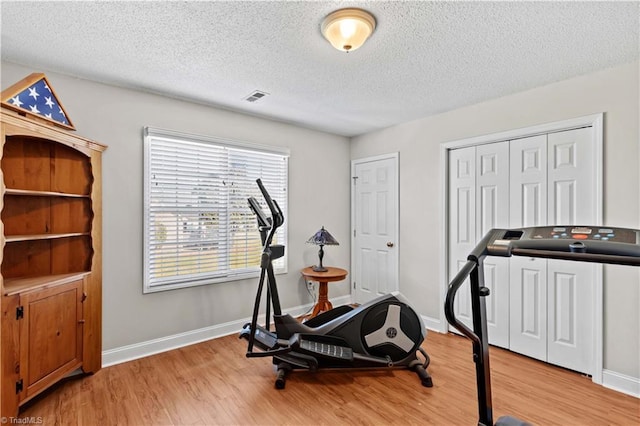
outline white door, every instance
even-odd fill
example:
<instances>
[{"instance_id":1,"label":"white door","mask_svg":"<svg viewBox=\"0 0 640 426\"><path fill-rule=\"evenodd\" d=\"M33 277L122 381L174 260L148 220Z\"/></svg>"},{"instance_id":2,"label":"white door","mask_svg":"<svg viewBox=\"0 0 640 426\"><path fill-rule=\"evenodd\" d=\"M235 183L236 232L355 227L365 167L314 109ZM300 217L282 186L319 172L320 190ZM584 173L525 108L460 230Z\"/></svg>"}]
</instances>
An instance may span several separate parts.
<instances>
[{"instance_id":1,"label":"white door","mask_svg":"<svg viewBox=\"0 0 640 426\"><path fill-rule=\"evenodd\" d=\"M353 193L353 253L352 280L354 288L354 298L356 303L364 303L377 297L398 290L398 259L399 247L398 234L399 230L398 219L399 198L398 185L398 155L394 155L352 161Z\"/></svg>"},{"instance_id":2,"label":"white door","mask_svg":"<svg viewBox=\"0 0 640 426\"><path fill-rule=\"evenodd\" d=\"M594 153L593 143L591 139L591 132L589 128L578 129L548 134L548 164L547 168L548 206L548 224L564 225L579 224L586 225L594 224L595 213L593 208L596 184L592 166Z\"/></svg>"},{"instance_id":3,"label":"white door","mask_svg":"<svg viewBox=\"0 0 640 426\"><path fill-rule=\"evenodd\" d=\"M476 164L476 147L469 147L451 151L449 159L449 223L449 283L467 260L467 256L475 246L476 242L476 174L475 170ZM468 327L473 329L469 280L468 278L458 292L454 309L457 318Z\"/></svg>"},{"instance_id":4,"label":"white door","mask_svg":"<svg viewBox=\"0 0 640 426\"><path fill-rule=\"evenodd\" d=\"M510 265L510 350L546 361L547 355L547 260L540 258L511 257ZM547 224L547 164L547 135L540 135L511 141L510 150L511 165L510 212L510 228L542 226Z\"/></svg>"},{"instance_id":5,"label":"white door","mask_svg":"<svg viewBox=\"0 0 640 426\"><path fill-rule=\"evenodd\" d=\"M510 148L510 161L511 165L510 184L510 228L542 226L547 224L547 135L540 135L511 141Z\"/></svg>"},{"instance_id":6,"label":"white door","mask_svg":"<svg viewBox=\"0 0 640 426\"><path fill-rule=\"evenodd\" d=\"M593 296L595 289L594 278L601 267L597 265L566 261L512 257L511 261L510 314L510 349L538 359L586 373L591 372L593 348ZM594 195L595 179L592 170L594 147L590 129L583 128L515 140L511 142L511 228L550 225L567 226L567 232L571 232L570 225L595 223Z\"/></svg>"},{"instance_id":7,"label":"white door","mask_svg":"<svg viewBox=\"0 0 640 426\"><path fill-rule=\"evenodd\" d=\"M451 231L449 281L453 278L459 269L466 263L468 255L482 237L491 229L497 227L508 227L509 221L508 210L509 188L509 142L504 142L460 149L450 152L449 199L451 204L449 222ZM489 343L503 347L509 346L508 259L492 257L485 260L485 285L490 291L491 296L486 299ZM472 329L472 316L469 283L468 279L459 291L454 308L457 317L468 327Z\"/></svg>"},{"instance_id":8,"label":"white door","mask_svg":"<svg viewBox=\"0 0 640 426\"><path fill-rule=\"evenodd\" d=\"M536 258L512 257L510 261L510 345L508 349L547 362L547 259Z\"/></svg>"},{"instance_id":9,"label":"white door","mask_svg":"<svg viewBox=\"0 0 640 426\"><path fill-rule=\"evenodd\" d=\"M595 276L602 273L602 266L597 264L556 260L548 260L548 304L548 362L582 372L592 373L593 353L594 308ZM595 224L596 218L594 209L595 185L595 175L591 166L594 162L594 145L589 127L548 134L548 224L573 225L577 224L588 225Z\"/></svg>"},{"instance_id":10,"label":"white door","mask_svg":"<svg viewBox=\"0 0 640 426\"><path fill-rule=\"evenodd\" d=\"M547 314L548 334L547 361L554 364L574 370L591 374L593 359L593 331L595 322L592 312L594 288L593 271L594 266L589 264L556 260L548 260L548 267Z\"/></svg>"},{"instance_id":11,"label":"white door","mask_svg":"<svg viewBox=\"0 0 640 426\"><path fill-rule=\"evenodd\" d=\"M489 231L494 228L509 228L509 218L509 141L477 146L476 151L476 210L478 214L476 220L476 241L480 240ZM487 257L484 263L484 269L485 287L489 288L491 294L486 300L488 332L489 341L492 345L509 348L509 258Z\"/></svg>"}]
</instances>

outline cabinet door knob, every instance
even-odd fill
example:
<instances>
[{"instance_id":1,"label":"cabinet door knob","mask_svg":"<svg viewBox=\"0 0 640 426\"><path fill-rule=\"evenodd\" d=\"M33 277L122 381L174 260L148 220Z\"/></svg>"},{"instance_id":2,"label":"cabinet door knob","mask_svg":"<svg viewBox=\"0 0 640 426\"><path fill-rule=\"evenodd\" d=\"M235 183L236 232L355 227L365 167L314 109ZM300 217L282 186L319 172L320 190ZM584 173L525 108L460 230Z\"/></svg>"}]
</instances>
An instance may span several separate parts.
<instances>
[{"instance_id":1,"label":"cabinet door knob","mask_svg":"<svg viewBox=\"0 0 640 426\"><path fill-rule=\"evenodd\" d=\"M81 319L79 320L78 321L79 324L84 324L85 322L85 320L83 319Z\"/></svg>"},{"instance_id":2,"label":"cabinet door knob","mask_svg":"<svg viewBox=\"0 0 640 426\"><path fill-rule=\"evenodd\" d=\"M392 242L388 242L386 243L387 247L391 247L390 248L394 246L394 243Z\"/></svg>"}]
</instances>

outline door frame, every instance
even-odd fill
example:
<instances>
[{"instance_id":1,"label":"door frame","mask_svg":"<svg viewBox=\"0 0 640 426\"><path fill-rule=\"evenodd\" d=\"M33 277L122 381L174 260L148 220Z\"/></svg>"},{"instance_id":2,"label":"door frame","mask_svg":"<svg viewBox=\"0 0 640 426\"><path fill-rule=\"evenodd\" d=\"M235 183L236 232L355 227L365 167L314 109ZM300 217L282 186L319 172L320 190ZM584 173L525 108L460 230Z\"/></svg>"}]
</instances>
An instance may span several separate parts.
<instances>
[{"instance_id":1,"label":"door frame","mask_svg":"<svg viewBox=\"0 0 640 426\"><path fill-rule=\"evenodd\" d=\"M448 224L449 204L448 192L449 188L449 154L451 150L491 143L586 127L592 127L592 136L595 146L593 170L595 175L595 190L594 207L596 219L594 225L603 224L603 122L604 112L585 116L484 135L441 143L440 148L440 162L441 166L440 179L444 183L440 188L440 202L441 206L440 219L440 275L440 317L443 318L439 331L445 334L450 329L444 315L444 307L448 283L448 250L449 222ZM597 384L602 384L603 358L603 269L601 264L597 264L597 271L594 281L594 290L593 311L594 315L592 381Z\"/></svg>"},{"instance_id":2,"label":"door frame","mask_svg":"<svg viewBox=\"0 0 640 426\"><path fill-rule=\"evenodd\" d=\"M351 180L351 265L352 274L350 276L351 281L350 288L352 302L355 302L355 287L357 278L353 272L358 270L356 262L356 231L355 227L356 219L356 197L354 183L356 165L366 163L384 160L394 160L396 173L396 220L395 229L396 239L395 244L396 250L394 250L396 267L395 276L396 287L399 292L399 270L400 234L400 181L399 158L399 152L393 152L391 153L351 160L351 172L350 176Z\"/></svg>"}]
</instances>

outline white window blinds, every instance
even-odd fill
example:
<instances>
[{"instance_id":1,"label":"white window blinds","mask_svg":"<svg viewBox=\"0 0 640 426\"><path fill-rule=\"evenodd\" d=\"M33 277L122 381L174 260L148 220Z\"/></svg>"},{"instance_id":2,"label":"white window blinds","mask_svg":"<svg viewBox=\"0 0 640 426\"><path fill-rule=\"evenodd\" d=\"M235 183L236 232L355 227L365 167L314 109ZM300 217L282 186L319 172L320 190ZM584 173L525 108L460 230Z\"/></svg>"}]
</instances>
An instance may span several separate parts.
<instances>
[{"instance_id":1,"label":"white window blinds","mask_svg":"<svg viewBox=\"0 0 640 426\"><path fill-rule=\"evenodd\" d=\"M144 292L150 292L245 278L256 275L259 270L261 243L255 216L248 207L247 198L253 196L262 203L264 210L268 212L256 183L259 177L287 217L287 190L288 152L273 148L149 128L145 128L145 182L144 207L145 251ZM274 244L286 244L286 223L276 234ZM284 272L286 268L286 256L273 262L276 272Z\"/></svg>"}]
</instances>

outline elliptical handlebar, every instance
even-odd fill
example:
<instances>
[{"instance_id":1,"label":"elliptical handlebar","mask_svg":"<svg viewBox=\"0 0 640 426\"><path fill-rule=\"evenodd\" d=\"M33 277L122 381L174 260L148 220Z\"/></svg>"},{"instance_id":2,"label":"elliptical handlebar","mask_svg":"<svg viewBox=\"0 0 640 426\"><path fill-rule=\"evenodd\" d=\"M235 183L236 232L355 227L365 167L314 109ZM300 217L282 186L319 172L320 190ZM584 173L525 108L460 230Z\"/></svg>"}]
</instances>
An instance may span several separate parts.
<instances>
[{"instance_id":1,"label":"elliptical handlebar","mask_svg":"<svg viewBox=\"0 0 640 426\"><path fill-rule=\"evenodd\" d=\"M267 217L257 201L254 197L250 197L248 200L249 205L251 209L257 218L259 228L267 230L271 228L271 220Z\"/></svg>"},{"instance_id":2,"label":"elliptical handlebar","mask_svg":"<svg viewBox=\"0 0 640 426\"><path fill-rule=\"evenodd\" d=\"M284 216L281 210L276 201L271 198L268 192L262 183L261 179L257 179L256 182L271 212L272 216L273 224L274 228L280 227L284 222Z\"/></svg>"}]
</instances>

